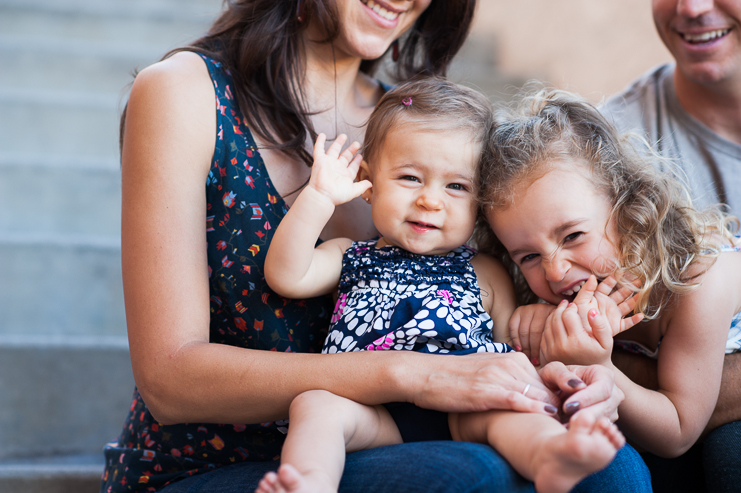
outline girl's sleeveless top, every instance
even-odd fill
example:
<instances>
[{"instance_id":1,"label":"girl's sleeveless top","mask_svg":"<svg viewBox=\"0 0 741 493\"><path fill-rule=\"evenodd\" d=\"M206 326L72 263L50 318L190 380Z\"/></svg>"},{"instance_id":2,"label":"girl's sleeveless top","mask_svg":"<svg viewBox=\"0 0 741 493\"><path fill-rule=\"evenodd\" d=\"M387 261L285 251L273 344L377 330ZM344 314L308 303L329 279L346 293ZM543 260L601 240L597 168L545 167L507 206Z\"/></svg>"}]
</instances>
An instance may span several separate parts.
<instances>
[{"instance_id":1,"label":"girl's sleeveless top","mask_svg":"<svg viewBox=\"0 0 741 493\"><path fill-rule=\"evenodd\" d=\"M270 180L253 138L235 101L232 77L220 62L204 56L216 93L217 131L216 144L212 165L205 186L207 209L208 270L210 291L210 341L244 348L286 352L317 352L321 350L332 311L332 296L301 300L289 300L277 295L267 286L263 274L264 259L275 228L288 209ZM152 492L180 479L242 461L262 461L278 459L286 430L284 422L228 425L198 423L162 426L153 418L136 389L120 438L104 447L106 466L102 480L101 493L140 491Z\"/></svg>"},{"instance_id":2,"label":"girl's sleeveless top","mask_svg":"<svg viewBox=\"0 0 741 493\"><path fill-rule=\"evenodd\" d=\"M741 352L741 312L737 312L732 318L726 343L725 354L729 354ZM657 360L661 343L661 338L659 341L656 349L651 349L640 343L634 341L619 339L615 339L615 346L632 353L642 355ZM733 245L722 245L720 249L721 253L736 252L741 252L741 237L735 236Z\"/></svg>"}]
</instances>

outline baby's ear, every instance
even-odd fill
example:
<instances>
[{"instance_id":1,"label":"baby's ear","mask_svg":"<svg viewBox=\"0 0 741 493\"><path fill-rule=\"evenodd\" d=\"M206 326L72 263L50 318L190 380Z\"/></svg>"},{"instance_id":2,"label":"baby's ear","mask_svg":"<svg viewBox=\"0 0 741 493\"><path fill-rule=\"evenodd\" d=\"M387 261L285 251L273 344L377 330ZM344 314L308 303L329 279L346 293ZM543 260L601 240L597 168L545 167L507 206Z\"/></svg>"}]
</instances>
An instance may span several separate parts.
<instances>
[{"instance_id":1,"label":"baby's ear","mask_svg":"<svg viewBox=\"0 0 741 493\"><path fill-rule=\"evenodd\" d=\"M369 165L366 160L362 160L356 177L356 181L361 182L359 181L367 180L371 181L371 177Z\"/></svg>"},{"instance_id":2,"label":"baby's ear","mask_svg":"<svg viewBox=\"0 0 741 493\"><path fill-rule=\"evenodd\" d=\"M356 182L360 182L365 181L371 183L371 177L369 167L367 161L363 160L360 165L357 174L356 178ZM371 203L372 195L373 193L372 186L364 191L360 196L369 204Z\"/></svg>"}]
</instances>

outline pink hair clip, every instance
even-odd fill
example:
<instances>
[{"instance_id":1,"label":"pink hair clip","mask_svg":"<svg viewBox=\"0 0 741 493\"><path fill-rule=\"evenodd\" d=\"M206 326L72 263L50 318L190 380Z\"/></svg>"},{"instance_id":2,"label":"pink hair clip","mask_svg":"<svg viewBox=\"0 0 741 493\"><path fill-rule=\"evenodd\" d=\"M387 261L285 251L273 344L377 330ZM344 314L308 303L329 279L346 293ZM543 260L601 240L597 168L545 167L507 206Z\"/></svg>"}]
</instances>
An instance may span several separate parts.
<instances>
[{"instance_id":1,"label":"pink hair clip","mask_svg":"<svg viewBox=\"0 0 741 493\"><path fill-rule=\"evenodd\" d=\"M403 99L402 102L405 106L411 106L412 104L412 97L407 97Z\"/></svg>"}]
</instances>

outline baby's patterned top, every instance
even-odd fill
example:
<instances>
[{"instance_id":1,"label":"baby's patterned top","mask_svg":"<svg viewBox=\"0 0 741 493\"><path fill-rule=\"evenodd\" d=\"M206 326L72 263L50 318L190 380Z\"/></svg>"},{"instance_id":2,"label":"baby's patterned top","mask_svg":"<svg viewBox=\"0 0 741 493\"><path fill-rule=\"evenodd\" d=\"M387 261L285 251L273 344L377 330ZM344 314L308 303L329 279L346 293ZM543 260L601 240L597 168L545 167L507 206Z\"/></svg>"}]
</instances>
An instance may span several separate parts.
<instances>
[{"instance_id":1,"label":"baby's patterned top","mask_svg":"<svg viewBox=\"0 0 741 493\"><path fill-rule=\"evenodd\" d=\"M443 256L414 254L394 246L376 247L376 240L356 242L345 252L338 296L330 330L323 351L329 353L365 350L411 350L420 352L465 354L475 352L508 352L512 350L507 344L494 342L492 338L493 321L483 307L476 275L470 261L476 252L464 245Z\"/></svg>"},{"instance_id":2,"label":"baby's patterned top","mask_svg":"<svg viewBox=\"0 0 741 493\"><path fill-rule=\"evenodd\" d=\"M210 302L210 342L253 349L286 352L319 352L330 320L332 301L331 296L302 300L288 300L274 293L266 284L263 273L265 255L276 227L286 213L286 206L271 182L254 140L234 99L232 75L218 61L203 57L212 78L216 95L217 130L215 152L204 190L207 200L206 229ZM177 480L241 461L277 460L285 435L285 422L271 422L259 424L220 424L200 423L161 425L154 418L136 390L120 437L105 447L106 466L101 487L101 493L141 491L153 492Z\"/></svg>"}]
</instances>

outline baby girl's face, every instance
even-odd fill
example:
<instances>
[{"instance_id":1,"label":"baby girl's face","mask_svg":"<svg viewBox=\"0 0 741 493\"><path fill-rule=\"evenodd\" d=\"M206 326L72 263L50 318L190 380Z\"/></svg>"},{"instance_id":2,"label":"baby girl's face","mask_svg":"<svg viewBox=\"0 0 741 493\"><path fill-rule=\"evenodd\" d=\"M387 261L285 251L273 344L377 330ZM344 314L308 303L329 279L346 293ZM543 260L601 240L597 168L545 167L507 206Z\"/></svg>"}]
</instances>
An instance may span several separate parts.
<instances>
[{"instance_id":1,"label":"baby girl's face","mask_svg":"<svg viewBox=\"0 0 741 493\"><path fill-rule=\"evenodd\" d=\"M366 196L370 197L374 224L383 237L379 245L390 244L418 254L444 254L464 244L471 236L475 222L477 209L473 187L479 149L466 132L452 130L448 131L433 131L408 125L391 130L385 140L381 151L369 171L373 185Z\"/></svg>"},{"instance_id":2,"label":"baby girl's face","mask_svg":"<svg viewBox=\"0 0 741 493\"><path fill-rule=\"evenodd\" d=\"M520 269L533 292L548 303L557 304L564 299L571 301L592 272L601 278L614 271L617 264L617 254L614 246L617 236L614 222L610 220L611 205L607 197L596 188L588 178L589 171L587 167L573 162L555 163L551 170L534 181L526 180L515 189L515 202L506 209L490 211L486 216L493 230Z\"/></svg>"}]
</instances>

